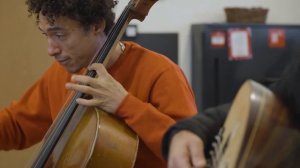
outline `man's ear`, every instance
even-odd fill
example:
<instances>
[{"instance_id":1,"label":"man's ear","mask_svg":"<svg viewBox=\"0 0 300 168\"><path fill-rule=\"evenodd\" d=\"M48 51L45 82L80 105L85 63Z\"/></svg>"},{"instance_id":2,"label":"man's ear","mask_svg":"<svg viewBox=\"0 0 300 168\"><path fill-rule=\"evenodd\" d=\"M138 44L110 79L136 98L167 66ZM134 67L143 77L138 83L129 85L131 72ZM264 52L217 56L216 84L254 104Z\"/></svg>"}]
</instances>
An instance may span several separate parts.
<instances>
[{"instance_id":1,"label":"man's ear","mask_svg":"<svg viewBox=\"0 0 300 168\"><path fill-rule=\"evenodd\" d=\"M93 29L95 33L104 32L106 26L106 22L103 20L101 20L101 21L93 26Z\"/></svg>"}]
</instances>

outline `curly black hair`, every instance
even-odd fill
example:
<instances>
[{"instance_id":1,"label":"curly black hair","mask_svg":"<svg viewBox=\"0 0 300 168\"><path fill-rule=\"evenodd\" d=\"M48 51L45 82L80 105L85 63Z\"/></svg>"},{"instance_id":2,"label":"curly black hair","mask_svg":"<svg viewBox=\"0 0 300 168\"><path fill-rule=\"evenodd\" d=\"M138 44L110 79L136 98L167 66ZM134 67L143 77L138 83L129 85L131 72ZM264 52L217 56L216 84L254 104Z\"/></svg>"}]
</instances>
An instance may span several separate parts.
<instances>
[{"instance_id":1,"label":"curly black hair","mask_svg":"<svg viewBox=\"0 0 300 168\"><path fill-rule=\"evenodd\" d=\"M26 4L28 8L29 15L36 15L37 22L39 21L39 17L40 13L43 15L48 17L50 23L54 23L56 18L62 16L78 21L87 30L92 24L96 24L103 20L106 22L106 27L104 31L107 34L109 30L110 30L114 23L115 15L112 9L117 3L117 1L111 0L26 0Z\"/></svg>"}]
</instances>

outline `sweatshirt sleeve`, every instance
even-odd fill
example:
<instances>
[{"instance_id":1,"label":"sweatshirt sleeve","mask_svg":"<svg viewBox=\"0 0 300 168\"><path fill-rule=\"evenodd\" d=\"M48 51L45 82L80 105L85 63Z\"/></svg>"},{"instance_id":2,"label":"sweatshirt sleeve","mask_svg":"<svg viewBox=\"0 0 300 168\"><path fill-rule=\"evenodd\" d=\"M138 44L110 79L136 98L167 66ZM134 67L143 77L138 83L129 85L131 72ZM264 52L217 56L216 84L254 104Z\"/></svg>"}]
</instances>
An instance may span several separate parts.
<instances>
[{"instance_id":1,"label":"sweatshirt sleeve","mask_svg":"<svg viewBox=\"0 0 300 168\"><path fill-rule=\"evenodd\" d=\"M116 115L124 119L127 124L137 133L140 138L151 151L157 156L163 160L161 152L161 144L162 138L168 128L172 125L178 120L195 115L197 111L193 94L183 74L180 70L168 69L160 74L152 86L151 91L149 95L148 101L143 101L131 94L128 95L117 110Z\"/></svg>"},{"instance_id":2,"label":"sweatshirt sleeve","mask_svg":"<svg viewBox=\"0 0 300 168\"><path fill-rule=\"evenodd\" d=\"M47 92L44 90L47 90L43 80L40 79L29 89L27 91L19 100L12 103L7 107L0 111L0 149L6 150L15 149L22 149L30 146L40 141L50 125L52 121L49 110L49 106L47 102Z\"/></svg>"}]
</instances>

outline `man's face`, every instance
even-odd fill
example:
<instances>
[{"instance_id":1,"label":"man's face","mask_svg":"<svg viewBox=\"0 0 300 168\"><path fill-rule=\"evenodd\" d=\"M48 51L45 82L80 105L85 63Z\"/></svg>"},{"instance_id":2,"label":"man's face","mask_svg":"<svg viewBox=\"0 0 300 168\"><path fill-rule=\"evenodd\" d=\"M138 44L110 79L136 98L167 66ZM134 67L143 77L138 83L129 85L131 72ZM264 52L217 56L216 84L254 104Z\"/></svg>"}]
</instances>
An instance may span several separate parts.
<instances>
[{"instance_id":1,"label":"man's face","mask_svg":"<svg viewBox=\"0 0 300 168\"><path fill-rule=\"evenodd\" d=\"M48 54L56 59L61 65L65 67L68 71L73 73L78 71L82 68L88 65L98 49L98 48L102 46L105 39L105 36L101 27L97 26L93 26L88 30L84 30L82 26L78 22L73 20L66 17L60 17L56 18L54 23L50 24L47 18L41 14L39 18L39 22L38 24L39 28L44 35L46 35L48 44Z\"/></svg>"}]
</instances>

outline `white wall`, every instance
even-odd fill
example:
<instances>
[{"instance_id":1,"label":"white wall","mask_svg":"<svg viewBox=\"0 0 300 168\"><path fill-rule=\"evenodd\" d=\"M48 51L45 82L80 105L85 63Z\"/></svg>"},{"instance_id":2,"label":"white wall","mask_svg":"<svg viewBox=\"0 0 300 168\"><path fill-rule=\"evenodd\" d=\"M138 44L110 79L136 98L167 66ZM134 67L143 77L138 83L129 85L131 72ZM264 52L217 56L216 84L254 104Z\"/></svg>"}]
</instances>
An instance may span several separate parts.
<instances>
[{"instance_id":1,"label":"white wall","mask_svg":"<svg viewBox=\"0 0 300 168\"><path fill-rule=\"evenodd\" d=\"M300 24L300 0L159 0L151 9L149 14L143 22L132 21L131 24L138 24L138 31L144 33L155 33L159 32L163 33L170 32L176 32L179 36L179 53L178 60L179 64L187 76L190 81L191 79L191 59L190 28L191 24L198 23L225 22L225 18L224 7L234 6L235 7L263 7L269 9L267 20L267 23L282 24ZM129 1L130 0L120 0L115 10L117 15L118 16Z\"/></svg>"}]
</instances>

